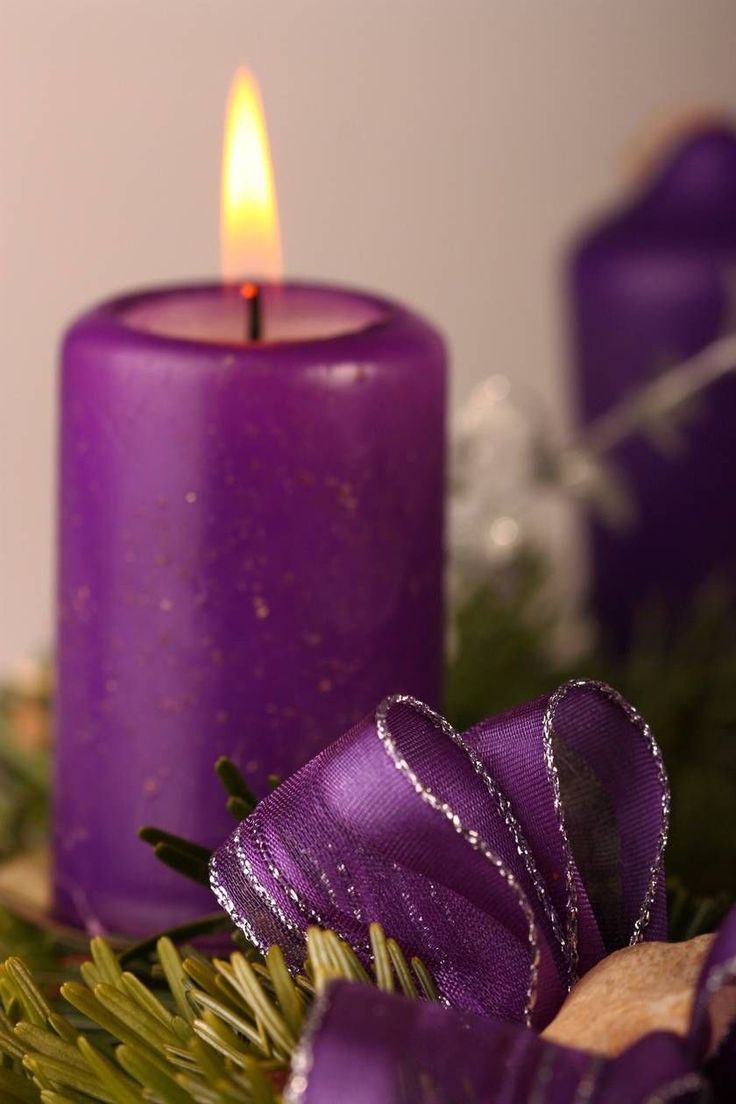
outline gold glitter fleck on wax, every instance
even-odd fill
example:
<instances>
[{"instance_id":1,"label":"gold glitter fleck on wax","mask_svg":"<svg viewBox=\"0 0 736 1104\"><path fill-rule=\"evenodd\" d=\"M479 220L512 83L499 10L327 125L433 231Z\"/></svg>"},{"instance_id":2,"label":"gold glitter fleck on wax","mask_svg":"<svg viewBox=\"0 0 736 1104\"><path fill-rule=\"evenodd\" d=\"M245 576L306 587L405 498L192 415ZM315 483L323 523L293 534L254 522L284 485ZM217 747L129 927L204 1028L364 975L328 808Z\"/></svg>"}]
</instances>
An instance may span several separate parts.
<instances>
[{"instance_id":1,"label":"gold glitter fleck on wax","mask_svg":"<svg viewBox=\"0 0 736 1104\"><path fill-rule=\"evenodd\" d=\"M162 700L161 707L164 712L172 714L178 714L182 712L182 702L178 699L169 697Z\"/></svg>"},{"instance_id":2,"label":"gold glitter fleck on wax","mask_svg":"<svg viewBox=\"0 0 736 1104\"><path fill-rule=\"evenodd\" d=\"M260 595L255 595L253 598L253 605L256 617L260 620L265 620L270 615L270 609L265 599Z\"/></svg>"},{"instance_id":3,"label":"gold glitter fleck on wax","mask_svg":"<svg viewBox=\"0 0 736 1104\"><path fill-rule=\"evenodd\" d=\"M358 504L358 500L355 494L352 485L348 482L340 484L338 492L338 500L341 506L348 510L355 510Z\"/></svg>"},{"instance_id":4,"label":"gold glitter fleck on wax","mask_svg":"<svg viewBox=\"0 0 736 1104\"><path fill-rule=\"evenodd\" d=\"M318 688L321 693L327 693L331 691L333 686L332 681L328 678L322 678L318 684Z\"/></svg>"},{"instance_id":5,"label":"gold glitter fleck on wax","mask_svg":"<svg viewBox=\"0 0 736 1104\"><path fill-rule=\"evenodd\" d=\"M147 777L143 783L143 792L146 797L152 797L159 793L160 787L158 780L152 777Z\"/></svg>"},{"instance_id":6,"label":"gold glitter fleck on wax","mask_svg":"<svg viewBox=\"0 0 736 1104\"><path fill-rule=\"evenodd\" d=\"M77 588L74 594L72 603L75 613L79 616L85 615L87 604L91 596L91 591L90 587L86 585L82 585Z\"/></svg>"},{"instance_id":7,"label":"gold glitter fleck on wax","mask_svg":"<svg viewBox=\"0 0 736 1104\"><path fill-rule=\"evenodd\" d=\"M192 504L196 503L198 497L196 491L190 491L185 494L185 499L187 503Z\"/></svg>"},{"instance_id":8,"label":"gold glitter fleck on wax","mask_svg":"<svg viewBox=\"0 0 736 1104\"><path fill-rule=\"evenodd\" d=\"M165 597L161 599L159 605L161 610L165 612L170 612L173 608L173 603L170 598Z\"/></svg>"},{"instance_id":9,"label":"gold glitter fleck on wax","mask_svg":"<svg viewBox=\"0 0 736 1104\"><path fill-rule=\"evenodd\" d=\"M71 830L64 834L61 843L63 850L68 851L72 850L80 844L86 842L90 837L90 832L85 828L81 826L74 826Z\"/></svg>"}]
</instances>

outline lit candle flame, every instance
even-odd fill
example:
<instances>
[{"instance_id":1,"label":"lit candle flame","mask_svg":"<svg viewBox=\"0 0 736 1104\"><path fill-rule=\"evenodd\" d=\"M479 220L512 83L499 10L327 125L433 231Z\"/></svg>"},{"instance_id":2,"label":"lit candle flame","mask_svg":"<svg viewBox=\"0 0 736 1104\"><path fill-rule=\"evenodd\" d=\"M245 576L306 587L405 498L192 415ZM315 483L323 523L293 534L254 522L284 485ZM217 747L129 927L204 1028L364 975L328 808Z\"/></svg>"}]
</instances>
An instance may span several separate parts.
<instances>
[{"instance_id":1,"label":"lit candle flame","mask_svg":"<svg viewBox=\"0 0 736 1104\"><path fill-rule=\"evenodd\" d=\"M269 145L262 102L257 83L248 70L241 68L236 73L229 92L223 151L221 218L221 267L223 279L229 283L237 283L248 277L254 280L280 281L283 272L279 223Z\"/></svg>"}]
</instances>

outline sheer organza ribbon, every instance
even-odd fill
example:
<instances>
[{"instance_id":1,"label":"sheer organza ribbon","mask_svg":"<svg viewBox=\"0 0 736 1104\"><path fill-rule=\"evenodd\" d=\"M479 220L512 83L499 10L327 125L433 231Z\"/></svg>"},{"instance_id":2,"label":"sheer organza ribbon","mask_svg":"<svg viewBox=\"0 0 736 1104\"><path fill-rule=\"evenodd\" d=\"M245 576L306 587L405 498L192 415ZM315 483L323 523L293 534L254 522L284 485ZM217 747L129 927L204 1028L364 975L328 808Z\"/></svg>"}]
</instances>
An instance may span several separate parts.
<instances>
[{"instance_id":1,"label":"sheer organza ribbon","mask_svg":"<svg viewBox=\"0 0 736 1104\"><path fill-rule=\"evenodd\" d=\"M332 928L367 958L369 922L378 921L408 954L423 958L445 1003L459 1010L541 1028L553 1017L574 981L609 952L639 940L666 938L663 856L668 824L669 794L660 752L646 723L615 691L602 684L582 680L566 683L554 693L485 721L462 734L424 704L403 695L387 698L378 709L279 786L240 826L212 858L212 886L221 904L252 941L264 948L278 941L294 968L302 963L304 930L311 924ZM360 1001L383 999L362 991ZM525 1047L537 1036L524 1032ZM348 994L333 999L352 1002Z\"/></svg>"},{"instance_id":2,"label":"sheer organza ribbon","mask_svg":"<svg viewBox=\"0 0 736 1104\"><path fill-rule=\"evenodd\" d=\"M460 1012L424 1002L414 1002L364 986L342 982L333 984L318 1002L296 1058L285 1099L288 1104L558 1104L707 1104L733 1104L736 1093L736 908L722 926L699 977L687 1037L661 1031L650 1033L613 1060L551 1043L520 1025Z\"/></svg>"}]
</instances>

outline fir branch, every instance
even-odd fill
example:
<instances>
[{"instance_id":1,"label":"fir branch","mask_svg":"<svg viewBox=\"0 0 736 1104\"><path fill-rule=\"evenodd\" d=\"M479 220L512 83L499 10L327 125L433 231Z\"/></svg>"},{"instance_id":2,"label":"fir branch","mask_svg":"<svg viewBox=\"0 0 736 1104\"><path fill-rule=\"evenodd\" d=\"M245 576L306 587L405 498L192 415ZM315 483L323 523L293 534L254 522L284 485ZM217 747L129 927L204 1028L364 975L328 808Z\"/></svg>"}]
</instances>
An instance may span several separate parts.
<instances>
[{"instance_id":1,"label":"fir branch","mask_svg":"<svg viewBox=\"0 0 736 1104\"><path fill-rule=\"evenodd\" d=\"M144 1099L167 1104L278 1104L313 996L334 978L400 990L415 998L418 986L427 998L436 999L436 990L424 963L414 958L409 964L395 941L386 938L379 925L370 926L374 959L368 971L349 946L333 932L309 929L304 973L291 976L279 947L272 947L264 959L235 952L229 959L210 961L195 953L183 959L171 939L159 939L154 972L163 982L145 981L124 969L124 962L102 938L90 943L91 959L80 967L78 981L68 981L61 989L61 1001L83 1017L76 1022L54 1010L22 961L12 957L0 965L0 1095L9 1104L137 1104Z\"/></svg>"}]
</instances>

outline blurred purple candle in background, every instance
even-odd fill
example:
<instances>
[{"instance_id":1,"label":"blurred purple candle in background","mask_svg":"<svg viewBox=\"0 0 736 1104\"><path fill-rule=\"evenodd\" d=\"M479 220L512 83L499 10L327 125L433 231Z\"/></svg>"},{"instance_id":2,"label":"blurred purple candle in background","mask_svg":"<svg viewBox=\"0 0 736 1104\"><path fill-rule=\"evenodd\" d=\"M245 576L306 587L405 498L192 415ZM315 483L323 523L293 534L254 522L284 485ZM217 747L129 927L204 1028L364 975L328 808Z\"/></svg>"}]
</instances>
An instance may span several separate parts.
<instances>
[{"instance_id":1,"label":"blurred purple candle in background","mask_svg":"<svg viewBox=\"0 0 736 1104\"><path fill-rule=\"evenodd\" d=\"M60 546L54 899L63 920L138 934L212 910L210 894L161 867L135 833L146 822L214 846L232 828L212 766L219 755L232 756L261 795L269 772L287 775L394 690L439 703L442 665L442 543L446 369L442 340L430 326L403 308L375 297L317 286L291 285L263 288L264 342L250 345L242 341L243 305L237 288L193 287L129 295L93 310L72 326L64 343L61 400Z\"/></svg>"},{"instance_id":2,"label":"blurred purple candle in background","mask_svg":"<svg viewBox=\"0 0 736 1104\"><path fill-rule=\"evenodd\" d=\"M715 123L680 141L639 196L582 238L572 257L571 276L576 347L579 414L586 425L673 365L702 349L736 324L736 131ZM637 610L649 602L660 602L672 614L684 610L701 584L718 576L736 583L736 377L726 377L703 393L683 432L682 448L668 457L640 436L618 448L613 458L633 499L635 516L632 527L616 531L593 522L591 532L594 606L611 639L620 646L628 642Z\"/></svg>"}]
</instances>

